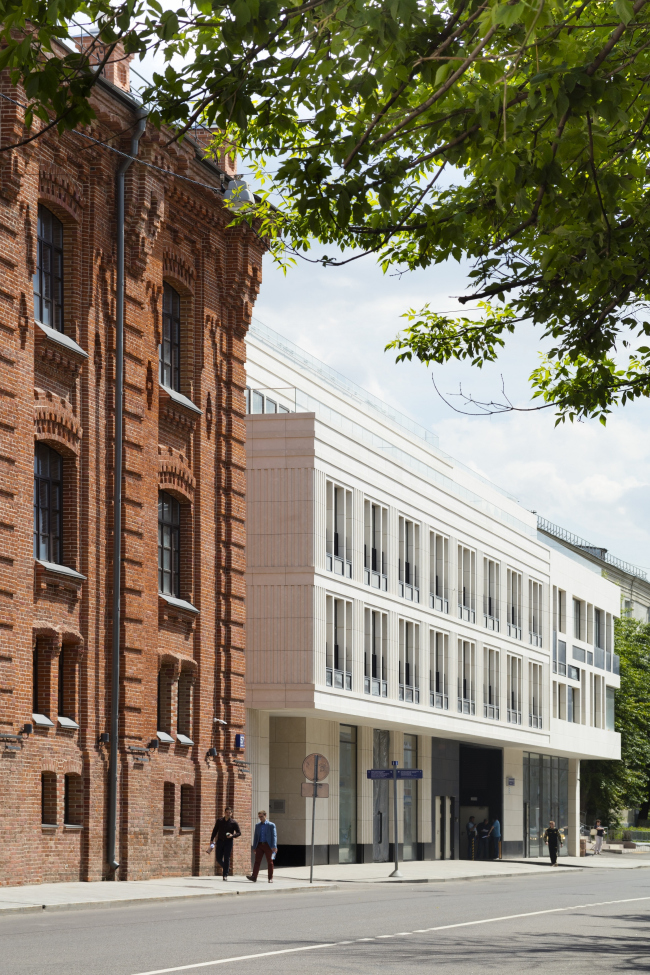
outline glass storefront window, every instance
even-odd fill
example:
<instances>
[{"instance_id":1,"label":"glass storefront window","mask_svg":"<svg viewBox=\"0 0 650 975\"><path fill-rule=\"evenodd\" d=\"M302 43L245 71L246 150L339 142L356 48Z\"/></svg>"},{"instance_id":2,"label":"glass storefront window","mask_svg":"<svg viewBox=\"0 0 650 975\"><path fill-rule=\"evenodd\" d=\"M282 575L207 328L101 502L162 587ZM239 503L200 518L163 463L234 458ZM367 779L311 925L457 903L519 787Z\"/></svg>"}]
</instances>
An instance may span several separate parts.
<instances>
[{"instance_id":1,"label":"glass storefront window","mask_svg":"<svg viewBox=\"0 0 650 975\"><path fill-rule=\"evenodd\" d=\"M525 846L524 855L530 857L545 856L548 852L543 840L544 831L552 818L564 833L565 841L559 856L568 855L568 759L523 752L524 814Z\"/></svg>"},{"instance_id":2,"label":"glass storefront window","mask_svg":"<svg viewBox=\"0 0 650 975\"><path fill-rule=\"evenodd\" d=\"M357 727L346 725L340 725L339 774L339 863L356 863L357 854Z\"/></svg>"},{"instance_id":3,"label":"glass storefront window","mask_svg":"<svg viewBox=\"0 0 650 975\"><path fill-rule=\"evenodd\" d=\"M403 846L403 858L405 860L417 860L417 780L411 780L405 779L403 783L404 823ZM404 734L404 768L417 768L417 735Z\"/></svg>"}]
</instances>

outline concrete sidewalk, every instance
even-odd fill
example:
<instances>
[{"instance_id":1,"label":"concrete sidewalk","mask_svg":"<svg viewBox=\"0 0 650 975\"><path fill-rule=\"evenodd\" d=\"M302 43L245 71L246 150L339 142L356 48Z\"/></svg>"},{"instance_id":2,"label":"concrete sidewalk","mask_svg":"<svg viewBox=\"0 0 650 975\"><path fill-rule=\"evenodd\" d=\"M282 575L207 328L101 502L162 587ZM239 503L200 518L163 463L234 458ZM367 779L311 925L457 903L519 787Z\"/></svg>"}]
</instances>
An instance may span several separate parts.
<instances>
[{"instance_id":1,"label":"concrete sidewalk","mask_svg":"<svg viewBox=\"0 0 650 975\"><path fill-rule=\"evenodd\" d=\"M315 867L313 886L309 886L309 867L276 868L274 884L268 885L263 870L255 885L242 877L231 878L226 884L220 877L164 878L146 881L106 882L77 882L7 887L0 887L0 916L18 913L133 906L139 904L197 898L202 899L256 895L266 897L279 893L304 893L309 890L340 890L351 884L439 883L497 878L536 876L551 869L548 858L495 861L411 861L400 865L402 879L389 878L394 865L387 863L327 865ZM577 868L633 869L650 866L650 855L623 857L612 855L580 857L563 857L553 874L570 873Z\"/></svg>"}]
</instances>

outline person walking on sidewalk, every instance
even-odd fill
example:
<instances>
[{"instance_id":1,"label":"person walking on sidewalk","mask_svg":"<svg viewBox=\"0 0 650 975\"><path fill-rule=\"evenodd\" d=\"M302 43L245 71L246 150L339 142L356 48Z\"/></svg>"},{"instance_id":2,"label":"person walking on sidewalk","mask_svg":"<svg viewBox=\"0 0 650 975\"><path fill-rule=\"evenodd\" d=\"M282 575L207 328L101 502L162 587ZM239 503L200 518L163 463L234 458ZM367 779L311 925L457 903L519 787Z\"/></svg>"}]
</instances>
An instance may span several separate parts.
<instances>
[{"instance_id":1,"label":"person walking on sidewalk","mask_svg":"<svg viewBox=\"0 0 650 975\"><path fill-rule=\"evenodd\" d=\"M595 828L596 834L594 848L594 855L600 855L601 853L603 843L605 834L605 829L602 825L600 819L596 820Z\"/></svg>"},{"instance_id":2,"label":"person walking on sidewalk","mask_svg":"<svg viewBox=\"0 0 650 975\"><path fill-rule=\"evenodd\" d=\"M544 843L548 846L549 854L552 866L556 866L558 854L563 842L563 836L561 830L557 828L554 821L550 820L547 828L544 833Z\"/></svg>"},{"instance_id":3,"label":"person walking on sidewalk","mask_svg":"<svg viewBox=\"0 0 650 975\"><path fill-rule=\"evenodd\" d=\"M217 820L211 835L210 847L207 852L214 850L216 837L216 859L218 864L222 869L222 880L227 882L234 839L241 836L241 831L239 825L232 817L233 810L230 806L226 806L223 817Z\"/></svg>"},{"instance_id":4,"label":"person walking on sidewalk","mask_svg":"<svg viewBox=\"0 0 650 975\"><path fill-rule=\"evenodd\" d=\"M266 857L268 872L268 882L273 883L274 864L273 859L277 851L277 832L275 824L268 820L266 811L262 810L258 812L259 822L254 829L253 848L255 852L255 859L252 874L246 877L251 881L256 883L263 857Z\"/></svg>"}]
</instances>

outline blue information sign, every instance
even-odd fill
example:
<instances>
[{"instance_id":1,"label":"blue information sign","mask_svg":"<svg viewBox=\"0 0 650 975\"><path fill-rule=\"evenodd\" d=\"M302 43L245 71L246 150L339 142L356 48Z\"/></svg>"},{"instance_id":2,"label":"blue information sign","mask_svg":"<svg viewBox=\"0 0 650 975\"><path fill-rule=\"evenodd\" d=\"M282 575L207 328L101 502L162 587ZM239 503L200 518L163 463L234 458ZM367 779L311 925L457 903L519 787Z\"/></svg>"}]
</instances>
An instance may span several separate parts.
<instances>
[{"instance_id":1,"label":"blue information sign","mask_svg":"<svg viewBox=\"0 0 650 975\"><path fill-rule=\"evenodd\" d=\"M396 769L396 775L397 779L419 779L423 778L423 772L419 769ZM367 771L367 779L393 779L393 770L383 769L371 769Z\"/></svg>"}]
</instances>

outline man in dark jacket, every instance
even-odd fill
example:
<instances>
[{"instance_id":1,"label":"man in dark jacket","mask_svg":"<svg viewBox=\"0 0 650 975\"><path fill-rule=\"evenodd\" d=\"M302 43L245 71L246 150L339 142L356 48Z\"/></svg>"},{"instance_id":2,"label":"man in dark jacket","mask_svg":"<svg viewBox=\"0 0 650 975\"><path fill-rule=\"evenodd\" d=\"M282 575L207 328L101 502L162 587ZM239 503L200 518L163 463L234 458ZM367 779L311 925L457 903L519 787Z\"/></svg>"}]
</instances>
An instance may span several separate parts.
<instances>
[{"instance_id":1,"label":"man in dark jacket","mask_svg":"<svg viewBox=\"0 0 650 975\"><path fill-rule=\"evenodd\" d=\"M232 807L226 806L223 817L217 820L211 835L211 844L207 852L214 850L216 837L216 861L222 868L222 879L227 882L233 846L233 839L242 836L238 823L232 817Z\"/></svg>"},{"instance_id":2,"label":"man in dark jacket","mask_svg":"<svg viewBox=\"0 0 650 975\"><path fill-rule=\"evenodd\" d=\"M561 830L557 828L554 821L550 820L547 828L544 833L544 841L548 848L552 866L556 866L558 854L563 842L563 836Z\"/></svg>"}]
</instances>

